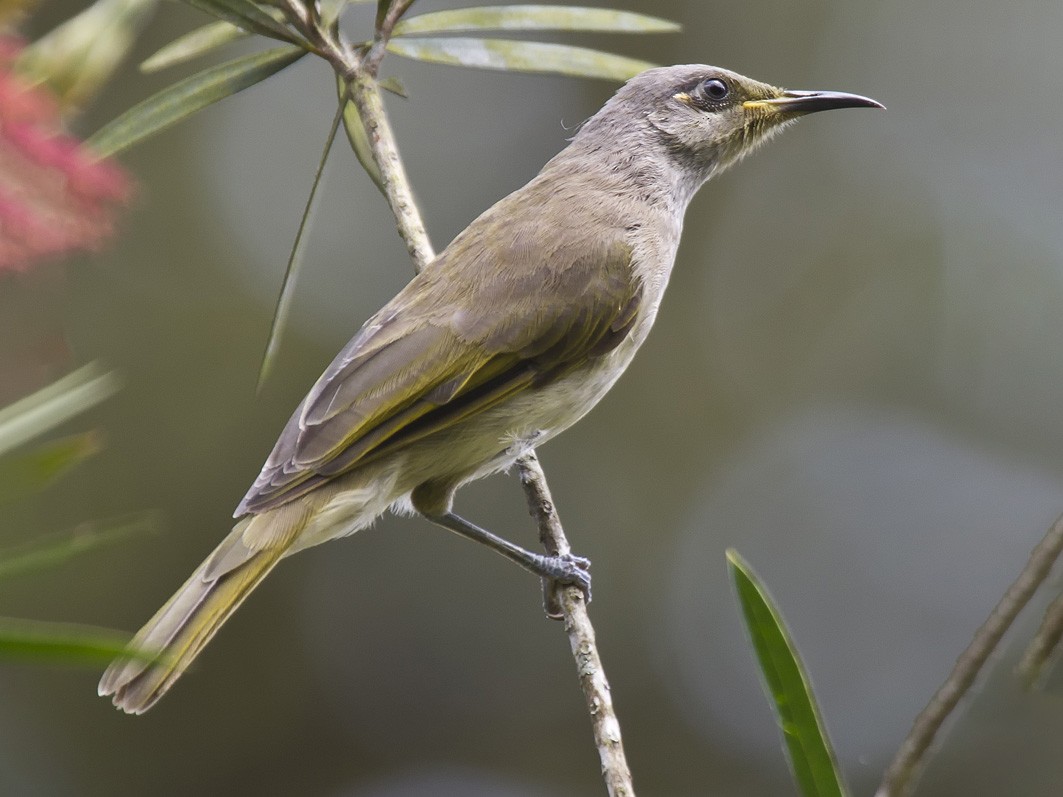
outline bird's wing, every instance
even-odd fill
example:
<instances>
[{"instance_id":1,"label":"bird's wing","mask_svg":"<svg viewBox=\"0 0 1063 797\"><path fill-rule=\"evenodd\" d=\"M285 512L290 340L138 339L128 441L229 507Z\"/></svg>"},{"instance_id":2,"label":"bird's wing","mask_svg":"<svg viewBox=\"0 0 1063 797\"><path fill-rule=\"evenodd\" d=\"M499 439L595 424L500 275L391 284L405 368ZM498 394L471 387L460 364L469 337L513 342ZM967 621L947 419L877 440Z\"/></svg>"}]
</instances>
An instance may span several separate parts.
<instances>
[{"instance_id":1,"label":"bird's wing","mask_svg":"<svg viewBox=\"0 0 1063 797\"><path fill-rule=\"evenodd\" d=\"M550 264L512 262L505 286L493 281L469 279L446 261L464 252L448 250L370 320L333 361L289 420L258 478L237 509L237 516L273 508L356 466L430 435L506 400L521 389L546 385L591 358L607 353L625 337L633 324L641 291L632 273L630 247L620 240L560 248L550 253ZM502 254L518 260L522 252L511 248Z\"/></svg>"}]
</instances>

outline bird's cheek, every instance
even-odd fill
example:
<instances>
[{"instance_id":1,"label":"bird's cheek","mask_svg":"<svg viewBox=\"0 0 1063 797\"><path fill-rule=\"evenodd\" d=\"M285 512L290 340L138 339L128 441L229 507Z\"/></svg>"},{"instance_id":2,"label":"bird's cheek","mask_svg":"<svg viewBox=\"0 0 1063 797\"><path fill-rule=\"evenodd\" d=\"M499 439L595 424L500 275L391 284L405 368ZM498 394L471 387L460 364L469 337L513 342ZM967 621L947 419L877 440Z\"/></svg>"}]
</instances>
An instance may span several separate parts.
<instances>
[{"instance_id":1,"label":"bird's cheek","mask_svg":"<svg viewBox=\"0 0 1063 797\"><path fill-rule=\"evenodd\" d=\"M687 142L693 139L703 118L703 114L693 109L688 109L686 113L671 113L659 110L649 114L647 119L654 127L667 135L682 142Z\"/></svg>"}]
</instances>

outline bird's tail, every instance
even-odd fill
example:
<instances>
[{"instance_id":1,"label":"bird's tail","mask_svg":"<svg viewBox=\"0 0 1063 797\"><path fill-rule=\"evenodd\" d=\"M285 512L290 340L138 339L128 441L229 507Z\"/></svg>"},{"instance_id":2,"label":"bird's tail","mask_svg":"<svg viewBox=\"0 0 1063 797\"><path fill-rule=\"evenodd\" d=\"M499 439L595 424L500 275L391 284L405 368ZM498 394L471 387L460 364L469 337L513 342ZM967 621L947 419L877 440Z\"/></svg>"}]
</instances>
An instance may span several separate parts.
<instances>
[{"instance_id":1,"label":"bird's tail","mask_svg":"<svg viewBox=\"0 0 1063 797\"><path fill-rule=\"evenodd\" d=\"M129 645L136 656L116 659L105 672L99 684L99 695L111 695L115 706L128 713L140 714L151 708L174 683L246 597L265 577L285 554L308 520L307 507L294 502L267 513L244 518L173 596L138 633Z\"/></svg>"}]
</instances>

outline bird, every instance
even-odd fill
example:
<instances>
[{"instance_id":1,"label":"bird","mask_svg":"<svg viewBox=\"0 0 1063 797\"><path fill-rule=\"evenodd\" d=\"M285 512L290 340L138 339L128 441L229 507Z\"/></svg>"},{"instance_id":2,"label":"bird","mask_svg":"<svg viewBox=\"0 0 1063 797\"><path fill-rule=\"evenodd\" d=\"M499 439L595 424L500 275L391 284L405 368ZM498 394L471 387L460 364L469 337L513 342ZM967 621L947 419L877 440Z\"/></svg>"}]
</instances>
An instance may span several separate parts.
<instances>
[{"instance_id":1,"label":"bird","mask_svg":"<svg viewBox=\"0 0 1063 797\"><path fill-rule=\"evenodd\" d=\"M717 67L697 64L652 68L628 80L533 179L483 212L355 334L314 384L282 430L259 475L237 507L235 527L105 671L97 690L123 712L140 714L155 705L243 601L284 557L364 528L387 511L419 514L440 526L483 543L537 575L590 590L589 561L573 555L549 556L532 553L466 520L452 511L454 493L465 483L509 468L520 456L564 431L591 410L624 372L652 327L674 264L686 208L700 187L802 116L830 109L884 106L866 97L841 92L784 90Z\"/></svg>"}]
</instances>

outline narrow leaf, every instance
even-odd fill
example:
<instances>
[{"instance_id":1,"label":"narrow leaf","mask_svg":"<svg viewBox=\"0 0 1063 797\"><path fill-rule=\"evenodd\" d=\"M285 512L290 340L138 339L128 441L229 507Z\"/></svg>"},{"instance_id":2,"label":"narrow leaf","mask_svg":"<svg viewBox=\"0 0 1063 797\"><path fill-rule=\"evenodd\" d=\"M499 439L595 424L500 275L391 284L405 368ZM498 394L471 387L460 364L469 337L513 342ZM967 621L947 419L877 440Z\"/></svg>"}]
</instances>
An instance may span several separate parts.
<instances>
[{"instance_id":1,"label":"narrow leaf","mask_svg":"<svg viewBox=\"0 0 1063 797\"><path fill-rule=\"evenodd\" d=\"M0 618L0 659L19 660L31 660L60 664L77 664L94 666L108 662L118 656L137 659L158 660L158 654L127 649L130 637L122 632L80 625Z\"/></svg>"},{"instance_id":2,"label":"narrow leaf","mask_svg":"<svg viewBox=\"0 0 1063 797\"><path fill-rule=\"evenodd\" d=\"M123 542L133 537L154 532L159 528L160 522L156 513L139 513L130 517L82 524L71 533L34 541L17 547L0 550L0 580L59 566L70 560L83 554Z\"/></svg>"},{"instance_id":3,"label":"narrow leaf","mask_svg":"<svg viewBox=\"0 0 1063 797\"><path fill-rule=\"evenodd\" d=\"M13 66L22 79L28 78L30 86L43 82L58 103L64 118L71 118L89 101L100 92L121 64L159 3L155 0L95 0L73 4L84 9L21 50L13 64L6 62L16 51L5 57L4 74ZM5 37L13 34L9 12L30 10L30 4L0 1L0 26ZM5 164L5 178L10 181L14 176ZM6 96L3 104L8 105L9 101Z\"/></svg>"},{"instance_id":4,"label":"narrow leaf","mask_svg":"<svg viewBox=\"0 0 1063 797\"><path fill-rule=\"evenodd\" d=\"M792 770L802 794L808 797L842 797L848 793L813 695L811 684L792 639L778 610L763 584L745 561L732 549L727 552L728 566L768 692L773 701L779 725L786 743Z\"/></svg>"},{"instance_id":5,"label":"narrow leaf","mask_svg":"<svg viewBox=\"0 0 1063 797\"><path fill-rule=\"evenodd\" d=\"M410 38L392 39L386 47L389 51L401 56L429 62L480 68L538 73L552 73L622 81L656 65L651 63L590 49L559 44L492 39L454 37L450 38Z\"/></svg>"},{"instance_id":6,"label":"narrow leaf","mask_svg":"<svg viewBox=\"0 0 1063 797\"><path fill-rule=\"evenodd\" d=\"M344 103L343 120L349 142L360 164L383 195L384 194L383 179L372 153L365 126L356 106L352 101L348 100ZM338 94L342 101L346 93L342 79L337 78Z\"/></svg>"},{"instance_id":7,"label":"narrow leaf","mask_svg":"<svg viewBox=\"0 0 1063 797\"><path fill-rule=\"evenodd\" d=\"M291 43L302 41L294 32L250 0L184 0L187 4L250 32Z\"/></svg>"},{"instance_id":8,"label":"narrow leaf","mask_svg":"<svg viewBox=\"0 0 1063 797\"><path fill-rule=\"evenodd\" d=\"M244 56L200 72L165 89L130 109L95 133L87 142L98 154L105 157L125 149L177 123L210 105L268 78L306 55L306 51L296 46L284 46Z\"/></svg>"},{"instance_id":9,"label":"narrow leaf","mask_svg":"<svg viewBox=\"0 0 1063 797\"><path fill-rule=\"evenodd\" d=\"M23 399L0 410L0 456L110 397L118 389L118 380L113 374L101 371L95 364L90 364Z\"/></svg>"},{"instance_id":10,"label":"narrow leaf","mask_svg":"<svg viewBox=\"0 0 1063 797\"><path fill-rule=\"evenodd\" d=\"M409 95L403 83L396 77L395 76L384 78L378 80L378 85L383 89L391 93L404 99L408 99Z\"/></svg>"},{"instance_id":11,"label":"narrow leaf","mask_svg":"<svg viewBox=\"0 0 1063 797\"><path fill-rule=\"evenodd\" d=\"M208 24L179 37L161 48L139 65L142 72L150 73L183 63L208 53L222 46L250 35L247 31L228 22L220 21Z\"/></svg>"},{"instance_id":12,"label":"narrow leaf","mask_svg":"<svg viewBox=\"0 0 1063 797\"><path fill-rule=\"evenodd\" d=\"M342 99L341 103L337 108L314 178L295 239L291 250L268 337L267 344L259 370L256 391L261 389L272 368L279 347L281 335L286 324L292 302L297 274L303 260L304 236L316 206L316 198L323 173L343 114Z\"/></svg>"},{"instance_id":13,"label":"narrow leaf","mask_svg":"<svg viewBox=\"0 0 1063 797\"><path fill-rule=\"evenodd\" d=\"M400 21L393 30L396 36L427 33L493 30L549 30L627 33L650 33L673 32L682 29L679 24L660 18L633 12L596 8L537 5L513 5L466 8L427 13Z\"/></svg>"},{"instance_id":14,"label":"narrow leaf","mask_svg":"<svg viewBox=\"0 0 1063 797\"><path fill-rule=\"evenodd\" d=\"M63 474L100 450L100 435L94 431L51 441L35 448L29 452L0 460L0 505L45 488Z\"/></svg>"}]
</instances>

